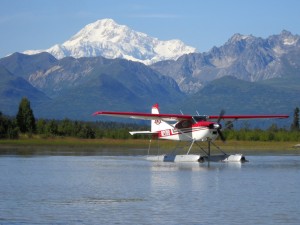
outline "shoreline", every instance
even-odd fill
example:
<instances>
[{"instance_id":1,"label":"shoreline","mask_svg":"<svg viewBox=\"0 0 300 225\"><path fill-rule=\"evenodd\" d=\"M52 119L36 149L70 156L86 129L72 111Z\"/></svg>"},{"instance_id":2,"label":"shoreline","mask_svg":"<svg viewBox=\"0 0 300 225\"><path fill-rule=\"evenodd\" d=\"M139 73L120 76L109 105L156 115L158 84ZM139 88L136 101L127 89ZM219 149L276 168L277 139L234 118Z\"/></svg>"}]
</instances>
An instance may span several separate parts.
<instances>
[{"instance_id":1,"label":"shoreline","mask_svg":"<svg viewBox=\"0 0 300 225\"><path fill-rule=\"evenodd\" d=\"M143 139L82 139L61 137L45 138L34 137L32 138L23 138L16 140L0 140L0 155L146 155L148 152L149 144L149 140ZM246 155L281 154L293 154L300 155L300 147L293 147L300 143L298 142L271 142L249 141L240 141L230 140L225 143L216 140L216 145L229 154L233 154L240 153ZM158 150L157 146L159 145L159 153L161 154L169 152L173 150L178 142L160 140L158 143L157 140L151 140L151 154L157 154ZM190 153L199 153L199 149L195 145ZM207 147L206 143L200 142L203 148ZM182 141L182 146L186 147L188 143ZM217 152L215 147L212 147L212 153ZM184 153L185 149L179 152Z\"/></svg>"}]
</instances>

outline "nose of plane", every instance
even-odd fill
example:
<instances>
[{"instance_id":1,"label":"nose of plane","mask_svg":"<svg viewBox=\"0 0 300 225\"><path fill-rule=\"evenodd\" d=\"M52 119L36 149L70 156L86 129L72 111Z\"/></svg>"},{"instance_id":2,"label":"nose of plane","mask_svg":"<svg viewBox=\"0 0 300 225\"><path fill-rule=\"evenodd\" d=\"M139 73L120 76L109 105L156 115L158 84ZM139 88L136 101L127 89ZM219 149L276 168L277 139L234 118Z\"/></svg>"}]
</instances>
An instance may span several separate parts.
<instances>
[{"instance_id":1,"label":"nose of plane","mask_svg":"<svg viewBox=\"0 0 300 225\"><path fill-rule=\"evenodd\" d=\"M217 123L214 123L213 126L214 129L221 129L222 128L221 124Z\"/></svg>"}]
</instances>

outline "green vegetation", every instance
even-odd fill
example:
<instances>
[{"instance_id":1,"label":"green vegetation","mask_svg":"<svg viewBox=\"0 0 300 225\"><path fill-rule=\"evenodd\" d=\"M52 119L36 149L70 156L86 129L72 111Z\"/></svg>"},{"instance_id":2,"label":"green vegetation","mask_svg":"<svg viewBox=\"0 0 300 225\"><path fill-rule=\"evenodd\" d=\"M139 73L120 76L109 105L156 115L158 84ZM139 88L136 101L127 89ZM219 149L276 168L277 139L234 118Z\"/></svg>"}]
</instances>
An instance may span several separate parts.
<instances>
[{"instance_id":1,"label":"green vegetation","mask_svg":"<svg viewBox=\"0 0 300 225\"><path fill-rule=\"evenodd\" d=\"M32 111L29 100L26 98L22 98L16 118L12 118L4 115L0 112L0 139L19 139L20 135L26 134L30 137L37 135L42 138L55 137L72 137L84 139L100 139L104 138L117 139L144 138L143 136L139 137L130 135L128 131L133 130L147 129L145 127L134 124L127 124L112 122L98 122L94 123L90 122L72 121L68 119L60 120L52 120L40 119L36 120Z\"/></svg>"},{"instance_id":2,"label":"green vegetation","mask_svg":"<svg viewBox=\"0 0 300 225\"><path fill-rule=\"evenodd\" d=\"M250 130L244 129L236 130L224 131L224 134L226 138L226 140L245 141L266 141L264 142L271 141L281 142L292 141L296 141L294 142L300 141L300 132L298 131L290 131L283 129L278 129L274 130L272 127L267 130L256 129Z\"/></svg>"},{"instance_id":3,"label":"green vegetation","mask_svg":"<svg viewBox=\"0 0 300 225\"><path fill-rule=\"evenodd\" d=\"M297 108L299 107L295 108L294 113L293 124L292 122L291 129L293 131L299 131L300 128L299 123L299 108Z\"/></svg>"},{"instance_id":4,"label":"green vegetation","mask_svg":"<svg viewBox=\"0 0 300 225\"><path fill-rule=\"evenodd\" d=\"M29 100L26 98L22 98L21 102L20 103L18 112L16 118L17 123L18 127L22 133L34 133L36 129L35 119L33 113L32 109L31 109Z\"/></svg>"},{"instance_id":5,"label":"green vegetation","mask_svg":"<svg viewBox=\"0 0 300 225\"><path fill-rule=\"evenodd\" d=\"M24 137L35 139L37 140L50 138L65 138L67 137L83 139L106 139L115 140L119 139L123 140L138 139L144 139L148 140L150 136L144 135L139 135L131 136L128 131L137 130L147 130L150 128L136 124L129 124L113 122L92 122L72 121L68 119L60 120L52 120L40 119L36 120L30 107L30 102L25 98L23 98L20 103L19 110L16 118L5 116L0 112L0 139L19 139L24 140ZM278 128L276 124L274 124L266 130L256 129L242 128L238 130L233 129L232 125L227 125L228 129L223 132L228 141L273 142L296 142L300 141L299 116L299 108L296 108L294 114L294 119L290 129Z\"/></svg>"}]
</instances>

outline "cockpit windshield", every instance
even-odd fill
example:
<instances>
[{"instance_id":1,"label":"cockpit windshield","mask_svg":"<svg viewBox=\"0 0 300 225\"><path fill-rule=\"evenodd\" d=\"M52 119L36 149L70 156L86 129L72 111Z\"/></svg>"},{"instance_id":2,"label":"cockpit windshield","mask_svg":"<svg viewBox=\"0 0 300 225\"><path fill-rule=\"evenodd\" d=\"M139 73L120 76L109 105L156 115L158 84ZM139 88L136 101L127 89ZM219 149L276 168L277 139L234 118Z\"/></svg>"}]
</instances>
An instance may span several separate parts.
<instances>
[{"instance_id":1,"label":"cockpit windshield","mask_svg":"<svg viewBox=\"0 0 300 225\"><path fill-rule=\"evenodd\" d=\"M207 120L207 116L193 116L193 120L196 122L205 121Z\"/></svg>"}]
</instances>

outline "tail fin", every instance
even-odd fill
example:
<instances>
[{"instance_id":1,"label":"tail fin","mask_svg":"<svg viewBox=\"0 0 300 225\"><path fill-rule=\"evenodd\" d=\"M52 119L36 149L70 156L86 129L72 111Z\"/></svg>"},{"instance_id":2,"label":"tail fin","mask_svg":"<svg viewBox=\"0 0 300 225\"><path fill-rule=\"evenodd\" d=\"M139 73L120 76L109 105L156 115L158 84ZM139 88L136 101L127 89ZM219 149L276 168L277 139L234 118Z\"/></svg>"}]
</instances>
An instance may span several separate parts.
<instances>
[{"instance_id":1,"label":"tail fin","mask_svg":"<svg viewBox=\"0 0 300 225\"><path fill-rule=\"evenodd\" d=\"M159 106L157 103L152 106L152 110L151 113L154 114L159 114Z\"/></svg>"},{"instance_id":2,"label":"tail fin","mask_svg":"<svg viewBox=\"0 0 300 225\"><path fill-rule=\"evenodd\" d=\"M157 120L159 119L155 120L151 120L151 132L154 132L166 129L168 129L173 128L170 125L165 122L161 120ZM152 106L152 108L151 113L154 114L159 114L159 105L157 103Z\"/></svg>"}]
</instances>

